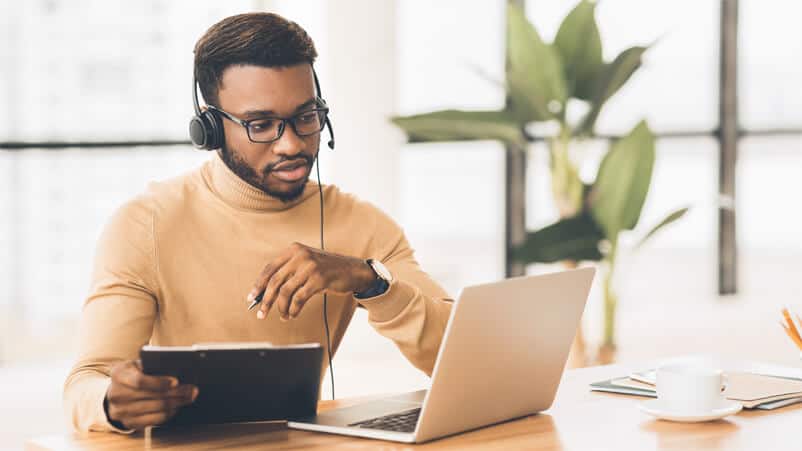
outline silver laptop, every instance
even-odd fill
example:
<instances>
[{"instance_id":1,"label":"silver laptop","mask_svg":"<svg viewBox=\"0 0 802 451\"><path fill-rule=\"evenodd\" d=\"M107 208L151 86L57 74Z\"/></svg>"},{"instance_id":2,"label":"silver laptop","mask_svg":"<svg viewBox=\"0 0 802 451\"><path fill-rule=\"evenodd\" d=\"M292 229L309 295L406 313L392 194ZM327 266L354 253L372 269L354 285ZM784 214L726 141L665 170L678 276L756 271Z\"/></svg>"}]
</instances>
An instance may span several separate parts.
<instances>
[{"instance_id":1,"label":"silver laptop","mask_svg":"<svg viewBox=\"0 0 802 451\"><path fill-rule=\"evenodd\" d=\"M316 416L288 422L290 428L365 437L399 442L418 443L540 412L551 406L566 362L570 346L580 321L595 271L592 267L542 275L513 278L498 282L465 288L453 307L435 365L430 389L323 412Z\"/></svg>"}]
</instances>

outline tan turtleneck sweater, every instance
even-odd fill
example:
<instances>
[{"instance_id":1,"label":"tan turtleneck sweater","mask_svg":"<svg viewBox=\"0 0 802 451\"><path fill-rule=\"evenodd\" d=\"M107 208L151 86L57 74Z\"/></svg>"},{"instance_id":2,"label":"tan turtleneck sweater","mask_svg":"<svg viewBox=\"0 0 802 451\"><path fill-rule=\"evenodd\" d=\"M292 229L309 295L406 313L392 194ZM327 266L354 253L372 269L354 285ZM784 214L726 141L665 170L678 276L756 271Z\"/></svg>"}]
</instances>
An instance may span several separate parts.
<instances>
[{"instance_id":1,"label":"tan turtleneck sweater","mask_svg":"<svg viewBox=\"0 0 802 451\"><path fill-rule=\"evenodd\" d=\"M322 316L322 296L312 297L296 319L281 323L274 311L264 320L257 320L253 311L247 312L245 299L263 266L294 241L319 248L319 203L317 183L310 181L298 200L285 204L242 181L216 155L197 170L171 180L152 184L146 192L122 206L107 224L98 243L90 291L83 308L78 361L64 382L64 407L76 430L116 430L107 420L102 403L110 381L110 365L123 360L136 359L141 345L190 345L197 342L268 341L277 344L326 342ZM357 300L351 295L328 295L328 319L331 330L332 353L336 350L359 302L368 310L369 322L383 336L391 339L412 364L430 376L451 308L444 290L421 270L399 225L374 206L324 184L325 249L343 255L381 260L395 277L386 293L366 300Z\"/></svg>"}]
</instances>

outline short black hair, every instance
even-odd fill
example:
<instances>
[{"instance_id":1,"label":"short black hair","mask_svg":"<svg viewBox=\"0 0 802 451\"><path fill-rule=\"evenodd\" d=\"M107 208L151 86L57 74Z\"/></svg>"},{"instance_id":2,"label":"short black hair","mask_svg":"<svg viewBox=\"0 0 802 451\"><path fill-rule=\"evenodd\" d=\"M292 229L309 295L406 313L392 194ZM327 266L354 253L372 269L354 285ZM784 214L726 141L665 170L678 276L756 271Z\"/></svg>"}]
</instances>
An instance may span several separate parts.
<instances>
[{"instance_id":1,"label":"short black hair","mask_svg":"<svg viewBox=\"0 0 802 451\"><path fill-rule=\"evenodd\" d=\"M313 64L317 54L313 41L301 26L276 14L261 12L235 15L224 19L210 27L196 43L194 51L194 74L206 103L212 105L219 106L218 92L221 85L223 72L229 67L235 65L253 65L265 67L286 67L304 63Z\"/></svg>"}]
</instances>

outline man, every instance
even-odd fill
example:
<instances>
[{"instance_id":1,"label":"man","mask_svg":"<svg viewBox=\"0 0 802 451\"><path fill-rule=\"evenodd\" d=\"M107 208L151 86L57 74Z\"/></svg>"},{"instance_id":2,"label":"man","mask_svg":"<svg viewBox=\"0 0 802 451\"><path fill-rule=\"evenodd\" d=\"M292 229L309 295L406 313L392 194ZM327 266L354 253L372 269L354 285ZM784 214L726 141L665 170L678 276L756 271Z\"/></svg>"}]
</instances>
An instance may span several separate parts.
<instances>
[{"instance_id":1,"label":"man","mask_svg":"<svg viewBox=\"0 0 802 451\"><path fill-rule=\"evenodd\" d=\"M323 293L327 294L327 320L331 327L331 346L334 353L357 306L367 308L370 324L381 334L393 340L411 363L430 376L451 308L444 291L420 269L400 227L378 209L331 186L322 187L325 227L325 251L320 250L318 183L308 181L328 112L316 94L312 65L317 55L312 41L301 27L274 14L256 13L229 17L210 28L195 46L195 74L203 97L222 125L224 139L215 155L199 169L169 181L154 184L115 213L101 236L94 265L91 290L83 309L79 359L65 382L64 404L76 430L127 431L163 423L198 396L198 389L168 377L146 376L136 359L142 344L189 345L197 342L264 341L280 344L326 341L323 318ZM247 311L250 301L264 293L256 311Z\"/></svg>"}]
</instances>

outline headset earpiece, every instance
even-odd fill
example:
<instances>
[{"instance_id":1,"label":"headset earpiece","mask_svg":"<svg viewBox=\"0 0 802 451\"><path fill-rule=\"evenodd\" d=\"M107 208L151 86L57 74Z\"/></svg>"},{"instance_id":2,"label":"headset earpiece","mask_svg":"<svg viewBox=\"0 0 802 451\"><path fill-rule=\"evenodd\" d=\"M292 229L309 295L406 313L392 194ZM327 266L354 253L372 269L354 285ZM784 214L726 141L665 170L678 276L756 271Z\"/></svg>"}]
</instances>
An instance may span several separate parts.
<instances>
[{"instance_id":1,"label":"headset earpiece","mask_svg":"<svg viewBox=\"0 0 802 451\"><path fill-rule=\"evenodd\" d=\"M198 90L197 81L193 72L192 94L193 104L195 115L190 119L189 128L189 133L192 144L198 149L207 150L212 150L220 148L223 143L223 128L221 119L215 112L208 109L201 110L198 99Z\"/></svg>"},{"instance_id":2,"label":"headset earpiece","mask_svg":"<svg viewBox=\"0 0 802 451\"><path fill-rule=\"evenodd\" d=\"M189 124L189 132L192 143L196 148L204 150L213 150L221 147L223 140L223 129L221 121L218 115L210 109L192 117Z\"/></svg>"}]
</instances>

